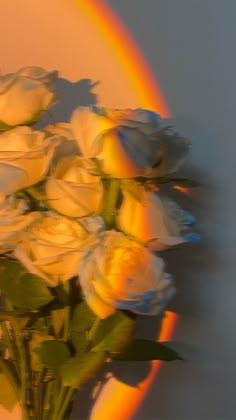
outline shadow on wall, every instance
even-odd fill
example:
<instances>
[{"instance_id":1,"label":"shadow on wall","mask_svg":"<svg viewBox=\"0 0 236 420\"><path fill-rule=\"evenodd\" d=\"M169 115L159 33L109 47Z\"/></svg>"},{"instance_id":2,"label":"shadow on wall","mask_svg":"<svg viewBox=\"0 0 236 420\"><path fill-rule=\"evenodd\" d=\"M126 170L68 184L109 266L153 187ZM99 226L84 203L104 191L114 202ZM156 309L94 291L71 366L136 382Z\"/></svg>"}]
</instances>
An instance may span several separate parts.
<instances>
[{"instance_id":1,"label":"shadow on wall","mask_svg":"<svg viewBox=\"0 0 236 420\"><path fill-rule=\"evenodd\" d=\"M199 187L190 189L190 193L186 195L174 190L167 190L166 194L174 200L183 208L191 212L196 217L196 224L193 229L203 235L200 242L196 244L184 244L160 254L167 262L167 271L174 274L176 283L177 293L176 297L169 308L179 315L201 319L211 316L215 316L215 304L211 304L212 300L210 297L218 286L216 276L213 274L219 270L223 270L227 267L227 262L224 257L219 246L219 238L223 235L221 219L219 197L221 197L224 186L219 183L219 179L215 178L215 172L214 161L212 161L210 151L206 150L206 146L214 148L215 140L214 136L198 122L186 117L176 117L172 122L177 131L190 138L192 143L192 152L186 162L186 164L176 176L184 177L195 180L199 183ZM197 160L199 166L194 165Z\"/></svg>"},{"instance_id":2,"label":"shadow on wall","mask_svg":"<svg viewBox=\"0 0 236 420\"><path fill-rule=\"evenodd\" d=\"M90 380L80 391L77 396L74 407L74 410L72 414L72 419L81 420L89 419L94 405L99 398L99 397L104 385L111 376L115 378L118 382L124 383L132 387L136 387L147 378L151 370L151 362L147 361L139 362L125 362L113 361L106 364L96 377L97 388L96 389L94 379ZM161 315L157 316L153 316L151 323L149 317L139 317L135 337L140 338L155 340L160 332L163 317ZM121 408L123 403L127 403L127 401L121 401ZM108 401L108 405L112 402Z\"/></svg>"},{"instance_id":3,"label":"shadow on wall","mask_svg":"<svg viewBox=\"0 0 236 420\"><path fill-rule=\"evenodd\" d=\"M58 98L58 101L43 118L37 126L41 128L48 124L59 122L68 122L74 109L79 106L86 106L93 105L97 104L97 96L92 91L97 84L101 82L97 81L93 82L91 79L81 79L76 82L71 82L66 79L62 78L58 78L56 82L56 90Z\"/></svg>"}]
</instances>

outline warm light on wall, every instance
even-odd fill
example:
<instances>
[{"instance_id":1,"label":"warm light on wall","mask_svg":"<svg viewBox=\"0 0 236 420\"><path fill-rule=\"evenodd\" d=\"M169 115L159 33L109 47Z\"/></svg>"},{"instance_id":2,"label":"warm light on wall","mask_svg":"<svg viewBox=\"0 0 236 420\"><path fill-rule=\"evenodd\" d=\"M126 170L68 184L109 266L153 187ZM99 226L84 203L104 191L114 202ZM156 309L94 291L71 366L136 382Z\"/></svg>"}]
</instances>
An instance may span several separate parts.
<instances>
[{"instance_id":1,"label":"warm light on wall","mask_svg":"<svg viewBox=\"0 0 236 420\"><path fill-rule=\"evenodd\" d=\"M118 58L124 69L133 89L137 95L141 107L153 110L165 117L170 117L170 112L161 90L156 81L144 57L139 50L133 39L120 20L104 0L73 0L92 21L104 38L109 44L114 55ZM153 361L149 375L137 388L132 387L120 382L113 378L109 379L93 408L90 419L93 420L126 420L131 419L144 399L160 368L161 362L157 361ZM170 340L177 321L177 315L171 312L166 312L163 323L160 336L156 338L162 341L166 341Z\"/></svg>"},{"instance_id":2,"label":"warm light on wall","mask_svg":"<svg viewBox=\"0 0 236 420\"><path fill-rule=\"evenodd\" d=\"M113 53L122 65L126 74L130 81L132 86L140 101L140 107L146 108L160 113L164 117L170 117L170 111L160 88L157 83L155 78L144 57L126 28L118 17L104 0L74 0L75 2L80 8L92 21L97 27L107 43L109 44Z\"/></svg>"},{"instance_id":3,"label":"warm light on wall","mask_svg":"<svg viewBox=\"0 0 236 420\"><path fill-rule=\"evenodd\" d=\"M81 43L83 48L77 51L75 47L79 32L74 21L76 17L72 8L72 3L78 10L78 18L80 26L80 31L87 30L87 21L96 29L87 42L90 43L94 33L101 35L101 51L105 45L104 52L108 55L108 50L114 58L115 64L119 63L117 73L122 69L119 80L116 73L112 86L110 78L107 86L102 88L105 92L103 97L109 104L110 97L114 95L114 101L116 101L117 93L124 80L126 81L124 94L127 89L127 95L119 99L119 104L125 108L127 99L129 104L137 102L137 106L155 111L165 117L170 117L169 108L152 72L138 47L121 21L108 4L103 0L74 0L70 2L63 1L57 2L53 0L43 3L35 1L33 5L30 0L18 1L19 14L13 14L10 7L17 8L17 4L6 3L4 7L8 17L0 19L7 49L3 44L2 71L13 71L17 68L33 64L50 69L55 67L61 72L61 76L73 81L85 77L93 78L96 71L96 60L89 54L88 62L79 68L78 62L84 58L77 52L86 50L85 39L77 41ZM135 413L145 397L159 370L161 363L154 360L147 378L135 388L119 382L113 378L108 382L93 409L91 420L129 420ZM176 314L167 311L158 340L165 341L170 340L177 320ZM0 415L4 420L20 418L19 407L15 407L14 412ZM61 25L62 18L60 14L63 7L68 9L65 26ZM41 26L44 19L45 21L44 30L37 34L37 25ZM60 38L58 44L53 45L55 34ZM14 44L15 51L14 55L9 54L8 48L11 49ZM103 74L102 84L106 85L106 75ZM57 6L60 11L57 19L55 12ZM88 67L92 68L91 75L86 73ZM4 29L4 20L9 27ZM102 72L100 67L98 79ZM33 24L35 18L38 25ZM73 18L73 25L69 25ZM109 67L105 73L109 74ZM20 30L24 25L24 31ZM32 36L28 36L31 30Z\"/></svg>"}]
</instances>

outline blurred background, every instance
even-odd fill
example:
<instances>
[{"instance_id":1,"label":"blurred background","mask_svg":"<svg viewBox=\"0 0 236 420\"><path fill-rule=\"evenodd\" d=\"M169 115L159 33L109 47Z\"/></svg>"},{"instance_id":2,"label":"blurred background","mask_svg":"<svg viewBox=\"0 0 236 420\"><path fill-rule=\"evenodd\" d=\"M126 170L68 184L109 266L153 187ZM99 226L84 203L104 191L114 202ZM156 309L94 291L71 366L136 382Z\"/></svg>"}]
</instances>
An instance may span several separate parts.
<instances>
[{"instance_id":1,"label":"blurred background","mask_svg":"<svg viewBox=\"0 0 236 420\"><path fill-rule=\"evenodd\" d=\"M162 364L141 406L132 413L135 420L189 419L236 419L235 389L236 367L235 361L236 287L235 275L236 247L235 127L236 91L235 83L236 65L235 47L236 33L236 0L110 0L105 2L96 0L7 0L0 0L1 7L0 22L0 65L1 73L11 72L28 65L37 65L50 70L54 68L60 71L58 91L63 103L57 105L53 112L57 119L68 119L74 106L95 103L100 105L114 107L144 107L153 109L167 117L179 132L192 140L192 149L188 161L181 171L181 176L188 176L200 182L200 186L185 194L178 191L167 191L184 207L193 212L197 219L196 230L204 235L200 244L182 246L161 255L167 262L167 270L175 275L178 292L174 301L168 309L179 315L170 343L187 361ZM104 411L99 410L98 403L89 415L88 406L90 402L86 388L83 397L78 403L79 420L129 420L122 416L122 407L129 401L119 400L120 410L113 413L112 418ZM119 365L113 368L119 382L124 381L130 385L136 385L148 375L151 366L142 364L133 366ZM140 330L148 336L156 336L158 319L140 321ZM113 19L115 15L121 21L132 38L126 38L127 42L133 39L137 46L130 44L128 52L122 27ZM137 51L141 51L142 56L137 56ZM107 404L114 404L111 398ZM109 14L106 5L113 14Z\"/></svg>"}]
</instances>

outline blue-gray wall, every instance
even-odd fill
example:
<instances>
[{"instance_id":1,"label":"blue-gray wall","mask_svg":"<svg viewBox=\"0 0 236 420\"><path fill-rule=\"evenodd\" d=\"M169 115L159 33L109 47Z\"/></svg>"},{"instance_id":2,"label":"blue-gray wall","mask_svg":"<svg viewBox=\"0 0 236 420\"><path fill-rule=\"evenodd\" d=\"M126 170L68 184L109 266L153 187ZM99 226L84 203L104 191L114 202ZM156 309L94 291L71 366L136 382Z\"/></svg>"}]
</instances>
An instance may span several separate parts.
<instances>
[{"instance_id":1,"label":"blue-gray wall","mask_svg":"<svg viewBox=\"0 0 236 420\"><path fill-rule=\"evenodd\" d=\"M235 129L236 111L236 50L236 0L109 0L108 2L125 23L146 56L153 71L159 81L171 110L174 124L184 134L193 140L192 152L185 173L189 173L202 181L202 187L195 190L188 200L177 194L176 199L193 211L198 216L198 229L205 235L201 244L175 250L165 254L169 270L176 274L178 294L171 308L180 314L172 345L176 349L188 360L184 363L178 362L164 365L144 403L134 419L140 420L155 419L236 419L235 389L236 377L235 350L236 310L236 277L235 273L236 247L236 171L235 167L236 143Z\"/></svg>"}]
</instances>

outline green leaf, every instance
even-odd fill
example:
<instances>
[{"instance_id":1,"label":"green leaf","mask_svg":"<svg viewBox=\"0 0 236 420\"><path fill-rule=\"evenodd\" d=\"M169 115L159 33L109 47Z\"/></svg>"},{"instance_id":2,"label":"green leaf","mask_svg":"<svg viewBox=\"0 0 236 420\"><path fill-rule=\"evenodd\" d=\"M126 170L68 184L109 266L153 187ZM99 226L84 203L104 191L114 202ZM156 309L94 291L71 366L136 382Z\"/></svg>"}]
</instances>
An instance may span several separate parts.
<instances>
[{"instance_id":1,"label":"green leaf","mask_svg":"<svg viewBox=\"0 0 236 420\"><path fill-rule=\"evenodd\" d=\"M45 305L52 301L54 299L46 285L45 281L41 278L34 274L28 273L20 263L16 261L8 260L2 260L0 264L0 288L5 297L11 301L16 307L27 310L33 310Z\"/></svg>"},{"instance_id":2,"label":"green leaf","mask_svg":"<svg viewBox=\"0 0 236 420\"><path fill-rule=\"evenodd\" d=\"M32 370L37 372L41 370L43 366L42 365L41 359L38 353L37 354L37 350L41 345L42 343L46 341L52 340L55 338L54 337L47 334L33 333L31 339L29 343L30 354Z\"/></svg>"},{"instance_id":3,"label":"green leaf","mask_svg":"<svg viewBox=\"0 0 236 420\"><path fill-rule=\"evenodd\" d=\"M144 339L134 339L122 354L111 354L111 357L117 360L128 361L142 361L157 360L168 361L179 360L183 360L175 351L164 345L160 343Z\"/></svg>"},{"instance_id":4,"label":"green leaf","mask_svg":"<svg viewBox=\"0 0 236 420\"><path fill-rule=\"evenodd\" d=\"M97 318L94 312L93 312L85 301L83 301L75 307L72 318L70 328L70 336L73 344L77 352L82 352L86 351L88 344L88 333L92 327L94 323Z\"/></svg>"},{"instance_id":5,"label":"green leaf","mask_svg":"<svg viewBox=\"0 0 236 420\"><path fill-rule=\"evenodd\" d=\"M61 281L54 289L54 291L56 294L58 301L64 306L69 305L70 303L70 297L66 290L65 286Z\"/></svg>"},{"instance_id":6,"label":"green leaf","mask_svg":"<svg viewBox=\"0 0 236 420\"><path fill-rule=\"evenodd\" d=\"M186 178L180 178L162 177L158 177L160 178L155 178L151 180L154 181L158 184L171 183L176 183L190 187L197 187L201 185L197 182L197 181Z\"/></svg>"},{"instance_id":7,"label":"green leaf","mask_svg":"<svg viewBox=\"0 0 236 420\"><path fill-rule=\"evenodd\" d=\"M98 352L94 353L88 352L89 353L80 354L79 356L72 358L64 363L60 370L61 377L63 382L64 386L69 386L73 388L79 388L90 379L99 371L103 364L105 360L105 352Z\"/></svg>"},{"instance_id":8,"label":"green leaf","mask_svg":"<svg viewBox=\"0 0 236 420\"><path fill-rule=\"evenodd\" d=\"M1 121L0 122L0 131L6 131L12 128L12 127Z\"/></svg>"},{"instance_id":9,"label":"green leaf","mask_svg":"<svg viewBox=\"0 0 236 420\"><path fill-rule=\"evenodd\" d=\"M63 309L59 309L51 311L51 321L53 328L54 335L57 337L59 337L64 323L64 318L65 310Z\"/></svg>"},{"instance_id":10,"label":"green leaf","mask_svg":"<svg viewBox=\"0 0 236 420\"><path fill-rule=\"evenodd\" d=\"M29 320L26 326L26 328L30 331L32 331L40 334L45 335L49 334L50 330L49 320L48 317L39 317L38 313L34 313L32 317Z\"/></svg>"},{"instance_id":11,"label":"green leaf","mask_svg":"<svg viewBox=\"0 0 236 420\"><path fill-rule=\"evenodd\" d=\"M10 320L14 318L19 317L23 315L23 312L21 311L15 310L17 311L0 310L0 321Z\"/></svg>"},{"instance_id":12,"label":"green leaf","mask_svg":"<svg viewBox=\"0 0 236 420\"><path fill-rule=\"evenodd\" d=\"M75 330L77 332L81 332L89 330L92 326L94 322L97 317L95 313L93 312L85 301L83 301L77 305L76 306L74 310L72 319L71 324L71 330Z\"/></svg>"},{"instance_id":13,"label":"green leaf","mask_svg":"<svg viewBox=\"0 0 236 420\"><path fill-rule=\"evenodd\" d=\"M200 185L201 184L197 182L197 181L185 178L173 178L172 177L171 182L175 182L180 184L185 185L189 187L199 187Z\"/></svg>"},{"instance_id":14,"label":"green leaf","mask_svg":"<svg viewBox=\"0 0 236 420\"><path fill-rule=\"evenodd\" d=\"M120 352L130 343L135 323L135 319L127 315L125 312L117 310L114 315L112 315L103 320L101 320L93 334L91 338L91 351L97 351Z\"/></svg>"},{"instance_id":15,"label":"green leaf","mask_svg":"<svg viewBox=\"0 0 236 420\"><path fill-rule=\"evenodd\" d=\"M71 355L68 347L66 343L62 341L58 340L50 340L42 342L39 348L35 349L42 364L46 367L54 371L54 372L58 372L61 366L65 361L69 359Z\"/></svg>"},{"instance_id":16,"label":"green leaf","mask_svg":"<svg viewBox=\"0 0 236 420\"><path fill-rule=\"evenodd\" d=\"M4 374L0 373L0 391L1 389L0 396L0 405L1 405L6 409L9 411L12 411L18 400L14 390L11 385L11 384L8 379Z\"/></svg>"}]
</instances>

